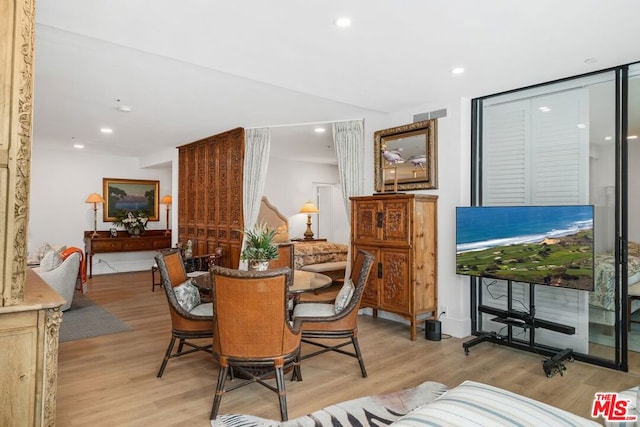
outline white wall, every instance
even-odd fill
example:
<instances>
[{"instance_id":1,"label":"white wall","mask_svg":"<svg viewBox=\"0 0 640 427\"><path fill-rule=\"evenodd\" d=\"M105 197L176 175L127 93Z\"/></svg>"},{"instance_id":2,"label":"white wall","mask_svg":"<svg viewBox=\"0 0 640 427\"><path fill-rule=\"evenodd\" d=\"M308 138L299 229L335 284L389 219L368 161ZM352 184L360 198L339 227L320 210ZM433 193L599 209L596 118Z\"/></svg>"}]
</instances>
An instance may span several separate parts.
<instances>
[{"instance_id":1,"label":"white wall","mask_svg":"<svg viewBox=\"0 0 640 427\"><path fill-rule=\"evenodd\" d=\"M271 156L269 164L264 193L269 200L289 221L290 238L301 238L306 229L307 216L298 212L306 200L315 200L315 195L313 191L313 183L321 183L334 184L340 182L337 166L304 162L294 162ZM335 227L334 242L348 244L350 240L347 214L340 195L340 203L335 203L336 211L334 215ZM316 215L312 215L312 221L317 221ZM325 236L314 236L320 238ZM322 215L321 211L318 215Z\"/></svg>"},{"instance_id":2,"label":"white wall","mask_svg":"<svg viewBox=\"0 0 640 427\"><path fill-rule=\"evenodd\" d=\"M438 307L447 306L447 314L440 317L442 324L442 332L457 337L465 337L470 335L470 287L468 277L460 276L455 273L455 206L469 206L470 200L471 98L462 98L446 103L433 103L419 106L412 110L395 114L384 124L380 123L376 129L366 129L366 151L372 157L366 161L364 165L373 165L373 133L377 130L411 123L413 114L447 108L447 116L438 120L438 188L434 190L422 190L414 193L438 195L438 233L437 237L438 253L438 268L437 272L438 290ZM369 191L373 193L374 175L372 168L367 174ZM400 321L405 321L395 315L384 314L381 316Z\"/></svg>"},{"instance_id":3,"label":"white wall","mask_svg":"<svg viewBox=\"0 0 640 427\"><path fill-rule=\"evenodd\" d=\"M137 158L96 155L79 151L58 151L35 147L32 154L30 204L28 236L28 249L31 254L44 242L74 246L84 249L83 234L84 230L93 230L94 222L93 204L84 203L90 193L102 193L102 178L120 178L160 180L160 195L172 194L171 163L166 163L160 168L141 168ZM99 254L94 256L93 274L98 274L149 269L153 262L154 252L130 252L117 254ZM162 204L159 208L159 221L150 222L147 229L165 229L165 210ZM114 225L102 221L103 206L99 205L97 213L98 219L97 230L107 230ZM99 258L105 262L99 263Z\"/></svg>"}]
</instances>

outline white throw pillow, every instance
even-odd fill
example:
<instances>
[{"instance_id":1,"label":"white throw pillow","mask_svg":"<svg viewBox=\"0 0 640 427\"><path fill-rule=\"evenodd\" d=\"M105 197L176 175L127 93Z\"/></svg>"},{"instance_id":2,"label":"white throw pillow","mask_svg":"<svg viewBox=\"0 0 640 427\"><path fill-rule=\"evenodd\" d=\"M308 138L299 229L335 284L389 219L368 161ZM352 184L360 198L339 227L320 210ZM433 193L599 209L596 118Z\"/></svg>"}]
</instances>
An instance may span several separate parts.
<instances>
[{"instance_id":1,"label":"white throw pillow","mask_svg":"<svg viewBox=\"0 0 640 427\"><path fill-rule=\"evenodd\" d=\"M59 252L52 249L49 249L43 257L40 262L40 267L39 272L47 272L52 270L58 267L62 263L62 259Z\"/></svg>"},{"instance_id":2,"label":"white throw pillow","mask_svg":"<svg viewBox=\"0 0 640 427\"><path fill-rule=\"evenodd\" d=\"M201 303L199 292L197 287L192 283L191 278L183 283L173 288L174 293L179 304L188 312Z\"/></svg>"},{"instance_id":3,"label":"white throw pillow","mask_svg":"<svg viewBox=\"0 0 640 427\"><path fill-rule=\"evenodd\" d=\"M36 258L38 262L40 262L48 251L52 249L51 245L47 242L44 242L36 251L34 258Z\"/></svg>"},{"instance_id":4,"label":"white throw pillow","mask_svg":"<svg viewBox=\"0 0 640 427\"><path fill-rule=\"evenodd\" d=\"M347 279L338 293L335 299L334 305L336 314L340 313L349 303L353 295L355 289L353 283L351 279Z\"/></svg>"}]
</instances>

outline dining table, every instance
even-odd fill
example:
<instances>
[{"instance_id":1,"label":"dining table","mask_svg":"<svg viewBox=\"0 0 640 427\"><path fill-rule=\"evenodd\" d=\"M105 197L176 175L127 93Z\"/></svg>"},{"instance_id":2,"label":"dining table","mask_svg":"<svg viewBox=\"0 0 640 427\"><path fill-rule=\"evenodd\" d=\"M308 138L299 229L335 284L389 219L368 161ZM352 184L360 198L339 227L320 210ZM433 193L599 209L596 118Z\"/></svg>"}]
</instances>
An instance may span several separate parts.
<instances>
[{"instance_id":1,"label":"dining table","mask_svg":"<svg viewBox=\"0 0 640 427\"><path fill-rule=\"evenodd\" d=\"M289 293L292 299L296 301L300 294L307 292L317 292L330 286L333 282L331 277L321 273L299 270L293 270L294 275L292 284L289 289ZM211 296L211 276L209 271L196 271L187 273L187 276L194 279L196 285L199 289L203 300L210 300Z\"/></svg>"}]
</instances>

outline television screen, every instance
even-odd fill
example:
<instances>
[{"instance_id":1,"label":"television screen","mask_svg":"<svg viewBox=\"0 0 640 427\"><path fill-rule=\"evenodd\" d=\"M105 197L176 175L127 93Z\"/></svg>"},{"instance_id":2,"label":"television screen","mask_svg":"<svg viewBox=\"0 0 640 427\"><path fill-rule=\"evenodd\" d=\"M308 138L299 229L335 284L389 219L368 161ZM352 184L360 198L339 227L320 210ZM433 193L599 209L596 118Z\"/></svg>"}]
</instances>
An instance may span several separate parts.
<instances>
[{"instance_id":1,"label":"television screen","mask_svg":"<svg viewBox=\"0 0 640 427\"><path fill-rule=\"evenodd\" d=\"M593 205L573 205L569 206L488 206L456 208L456 272L460 274L593 291L594 246L593 241Z\"/></svg>"}]
</instances>

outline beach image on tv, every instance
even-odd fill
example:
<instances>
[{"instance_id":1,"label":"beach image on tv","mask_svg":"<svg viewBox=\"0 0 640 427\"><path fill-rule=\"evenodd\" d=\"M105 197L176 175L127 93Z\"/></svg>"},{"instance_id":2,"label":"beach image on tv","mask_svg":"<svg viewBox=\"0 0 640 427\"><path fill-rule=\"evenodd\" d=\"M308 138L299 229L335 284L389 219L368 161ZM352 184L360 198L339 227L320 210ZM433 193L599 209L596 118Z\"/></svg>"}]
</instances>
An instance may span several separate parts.
<instances>
[{"instance_id":1,"label":"beach image on tv","mask_svg":"<svg viewBox=\"0 0 640 427\"><path fill-rule=\"evenodd\" d=\"M593 242L593 206L576 205L566 206L456 207L456 272L459 274L587 290L593 290L594 247Z\"/></svg>"}]
</instances>

